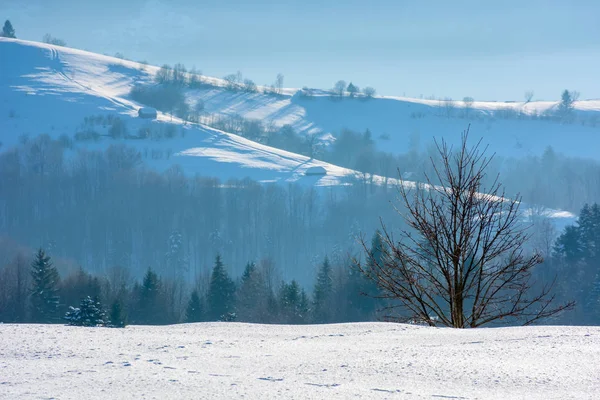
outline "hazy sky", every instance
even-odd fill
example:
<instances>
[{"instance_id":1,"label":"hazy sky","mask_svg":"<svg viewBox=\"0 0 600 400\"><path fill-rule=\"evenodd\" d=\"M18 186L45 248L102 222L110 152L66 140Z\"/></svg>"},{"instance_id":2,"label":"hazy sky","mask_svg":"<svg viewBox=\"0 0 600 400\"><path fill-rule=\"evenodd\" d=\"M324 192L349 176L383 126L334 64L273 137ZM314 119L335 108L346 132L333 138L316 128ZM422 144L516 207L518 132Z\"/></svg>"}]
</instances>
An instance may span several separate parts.
<instances>
[{"instance_id":1,"label":"hazy sky","mask_svg":"<svg viewBox=\"0 0 600 400\"><path fill-rule=\"evenodd\" d=\"M99 0L0 0L0 19L10 18L21 39L40 40L46 32L63 39L71 46L110 55L120 52L134 60L146 60L154 64L183 62L188 68L195 66L206 74L220 77L238 70L258 84L272 83L279 71L285 75L285 86L330 88L338 78L353 82L359 86L372 85L382 94L391 95L450 97L458 99L468 95L481 100L522 100L525 90L534 90L536 99L558 99L562 88L578 90L583 98L600 98L600 0L505 0L501 1L353 0L204 1L198 0Z\"/></svg>"}]
</instances>

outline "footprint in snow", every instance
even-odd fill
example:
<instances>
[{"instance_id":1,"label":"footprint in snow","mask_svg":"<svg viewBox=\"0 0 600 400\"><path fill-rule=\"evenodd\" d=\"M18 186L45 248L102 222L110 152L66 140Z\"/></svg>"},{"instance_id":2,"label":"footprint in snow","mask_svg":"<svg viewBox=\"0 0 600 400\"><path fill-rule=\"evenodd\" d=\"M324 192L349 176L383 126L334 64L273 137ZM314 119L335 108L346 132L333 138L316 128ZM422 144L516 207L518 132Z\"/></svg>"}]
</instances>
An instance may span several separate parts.
<instances>
[{"instance_id":1,"label":"footprint in snow","mask_svg":"<svg viewBox=\"0 0 600 400\"><path fill-rule=\"evenodd\" d=\"M304 384L313 386L322 387L326 387L328 388L340 386L341 385L336 383L330 384L322 384L310 383L306 383Z\"/></svg>"},{"instance_id":2,"label":"footprint in snow","mask_svg":"<svg viewBox=\"0 0 600 400\"><path fill-rule=\"evenodd\" d=\"M265 377L261 377L256 379L262 380L275 382L279 381L283 381L285 379L281 378Z\"/></svg>"}]
</instances>

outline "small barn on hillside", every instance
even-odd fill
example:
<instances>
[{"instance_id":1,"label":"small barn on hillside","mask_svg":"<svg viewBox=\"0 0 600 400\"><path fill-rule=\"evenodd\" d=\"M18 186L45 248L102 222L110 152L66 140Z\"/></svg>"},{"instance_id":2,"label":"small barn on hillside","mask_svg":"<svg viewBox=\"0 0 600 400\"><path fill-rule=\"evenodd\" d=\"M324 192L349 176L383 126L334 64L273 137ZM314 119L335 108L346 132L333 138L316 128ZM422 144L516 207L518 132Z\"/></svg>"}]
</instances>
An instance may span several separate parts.
<instances>
[{"instance_id":1,"label":"small barn on hillside","mask_svg":"<svg viewBox=\"0 0 600 400\"><path fill-rule=\"evenodd\" d=\"M323 176L327 174L327 170L324 167L320 166L314 166L307 168L304 175L309 176Z\"/></svg>"},{"instance_id":2,"label":"small barn on hillside","mask_svg":"<svg viewBox=\"0 0 600 400\"><path fill-rule=\"evenodd\" d=\"M138 116L139 118L150 119L156 119L157 117L157 113L156 109L149 107L143 107L138 110Z\"/></svg>"}]
</instances>

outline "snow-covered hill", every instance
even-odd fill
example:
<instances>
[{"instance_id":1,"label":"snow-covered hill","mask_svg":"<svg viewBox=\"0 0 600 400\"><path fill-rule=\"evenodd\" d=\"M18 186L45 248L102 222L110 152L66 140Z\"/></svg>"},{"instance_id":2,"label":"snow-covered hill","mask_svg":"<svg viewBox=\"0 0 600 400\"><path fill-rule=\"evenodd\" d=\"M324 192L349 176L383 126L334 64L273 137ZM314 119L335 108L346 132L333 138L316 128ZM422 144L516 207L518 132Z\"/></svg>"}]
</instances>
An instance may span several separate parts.
<instances>
[{"instance_id":1,"label":"snow-covered hill","mask_svg":"<svg viewBox=\"0 0 600 400\"><path fill-rule=\"evenodd\" d=\"M536 117L552 112L558 101L510 102L491 102L475 101L466 110L463 101L448 103L444 101L395 97L376 97L372 99L353 99L333 100L328 92L314 89L313 96L307 97L295 89L284 89L282 96L226 91L222 79L202 77L207 84L201 89L186 91L191 104L203 99L206 112L212 115L238 115L279 125L290 124L300 133L319 132L325 137L346 128L362 131L368 128L380 149L396 153L404 152L416 144L423 150L436 136L455 143L468 124L472 125L472 139L482 138L492 151L502 156L540 155L548 145L567 155L600 159L600 106L600 100L577 101L575 105L578 121L567 124ZM0 38L0 126L5 146L12 143L6 131L35 135L41 132L70 135L83 118L102 111L110 111L134 117L139 105L127 99L129 90L136 83L151 83L158 68L74 49L18 40ZM210 148L214 149L222 137L217 132L198 126L185 128L194 134L194 140L176 147L177 152L204 140L212 141ZM232 141L239 141L236 136L224 149L222 160L230 160ZM184 153L218 158L216 150L206 153L196 151ZM171 122L171 117L161 116L163 122ZM48 101L58 96L63 102ZM203 165L197 169L205 171L209 165ZM246 169L251 161L242 163ZM271 161L277 165L277 155ZM275 164L271 169L280 170Z\"/></svg>"},{"instance_id":2,"label":"snow-covered hill","mask_svg":"<svg viewBox=\"0 0 600 400\"><path fill-rule=\"evenodd\" d=\"M278 99L259 94L233 93L217 88L193 91L189 95L192 101L203 99L208 112L229 115L239 114L245 117L271 121L279 125L290 124L298 131L307 133L320 132L325 136L337 133L345 128L359 131L370 130L379 149L387 152L400 153L409 151L416 142L422 151L437 138L444 138L451 143L458 143L462 131L471 123L471 136L473 140L481 138L494 152L503 157L541 155L549 145L557 151L572 156L600 159L600 154L596 149L600 148L600 100L581 101L575 102L575 110L581 121L568 124L548 120L540 117L556 108L558 102L474 102L466 112L464 102L453 102L449 109L444 101L394 97L378 97L371 99L346 98L334 101L329 93L316 91L313 97L304 97L298 92L294 95L285 95Z\"/></svg>"},{"instance_id":3,"label":"snow-covered hill","mask_svg":"<svg viewBox=\"0 0 600 400\"><path fill-rule=\"evenodd\" d=\"M168 399L347 399L352 398L375 399L596 399L600 390L600 327L526 327L462 330L442 329L385 323L367 323L301 326L259 325L232 323L201 323L161 327L131 326L124 329L67 327L58 325L0 325L0 397L14 399L50 398L65 399L118 399L145 398Z\"/></svg>"},{"instance_id":4,"label":"snow-covered hill","mask_svg":"<svg viewBox=\"0 0 600 400\"><path fill-rule=\"evenodd\" d=\"M105 137L98 142L85 142L85 148L104 148L111 144L122 143L135 147L145 154L151 154L156 150L161 152L161 156L145 160L156 169L165 170L174 164L180 164L188 174L198 174L224 179L249 177L258 181L283 182L303 182L319 185L334 185L344 183L347 177L355 175L353 171L289 152L269 147L237 136L196 124L187 124L160 113L158 121L151 123L136 117L140 105L125 98L134 83L150 81L157 68L144 67L140 64L78 50L39 43L0 38L0 140L5 150L15 145L24 134L30 137L45 133L55 138L65 135L71 138L87 116L114 114L126 120L129 130L134 132L148 124L161 125L177 125L176 138L159 140L112 140ZM326 176L304 176L305 170L315 166L322 166L328 171Z\"/></svg>"},{"instance_id":5,"label":"snow-covered hill","mask_svg":"<svg viewBox=\"0 0 600 400\"><path fill-rule=\"evenodd\" d=\"M163 171L178 163L186 173L229 179L246 177L263 182L298 182L320 186L339 185L358 175L355 171L268 146L199 124L187 124L171 116L160 113L157 121L149 122L136 116L140 106L127 97L134 84L150 84L159 68L75 49L0 37L0 151L11 148L26 136L49 135L54 138L71 137L81 129L84 119L98 115L115 116L124 119L130 132L149 127L175 128L175 135L171 138L137 140L102 138L75 144L90 149L103 149L110 145L122 143L137 149L145 156L144 161L153 168ZM224 81L214 78L204 78L209 84L205 89L190 90L186 93L192 104L202 98L208 113L219 115L238 115L272 122L277 125L291 124L300 132L334 133L345 127L358 130L369 128L380 147L386 151L403 152L419 138L423 148L434 135L454 142L468 123L473 121L473 139L483 135L491 150L502 155L524 154L541 151L549 144L569 154L600 158L600 128L536 120L492 120L493 112L508 107L524 109L527 113L545 111L555 103L493 103L475 102L470 112L473 118L446 118L438 115L449 112L435 101L400 98L346 99L335 101L324 91L316 91L309 99L294 89L284 89L281 96L227 91L221 87ZM600 112L600 101L577 102L578 112L594 114ZM546 214L559 220L559 228L573 221L573 214L547 210ZM324 167L328 173L324 176L308 176L304 174L311 167Z\"/></svg>"}]
</instances>

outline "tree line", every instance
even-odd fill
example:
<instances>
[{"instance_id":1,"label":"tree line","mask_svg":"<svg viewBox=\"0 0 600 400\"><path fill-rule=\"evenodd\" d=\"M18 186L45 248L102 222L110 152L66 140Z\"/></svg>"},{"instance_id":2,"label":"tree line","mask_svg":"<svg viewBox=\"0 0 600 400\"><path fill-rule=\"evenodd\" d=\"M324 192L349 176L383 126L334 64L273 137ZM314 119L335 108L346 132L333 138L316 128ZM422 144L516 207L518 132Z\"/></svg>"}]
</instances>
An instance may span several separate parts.
<instances>
[{"instance_id":1,"label":"tree line","mask_svg":"<svg viewBox=\"0 0 600 400\"><path fill-rule=\"evenodd\" d=\"M73 325L122 327L128 324L154 325L209 321L232 321L295 324L366 321L375 319L379 302L364 294L376 295L377 288L365 279L350 259L344 264L333 265L326 256L320 264L312 289L309 293L295 280L283 281L271 261L247 262L241 276L232 278L220 255L216 255L211 273L190 283L159 275L155 269L148 268L141 280L133 279L127 269L116 267L102 275L95 275L79 268L62 279L52 259L43 249L38 249L29 263L27 254L19 252L11 262L0 271L0 322L67 323ZM373 239L373 251L382 245L376 234Z\"/></svg>"},{"instance_id":2,"label":"tree line","mask_svg":"<svg viewBox=\"0 0 600 400\"><path fill-rule=\"evenodd\" d=\"M370 243L362 241L363 251L343 255L329 248L329 255L321 259L312 278L312 290L306 291L296 279L283 278L275 264L269 259L247 262L243 269L227 267L220 255L216 256L212 267L187 280L183 269L187 262L181 232L171 233L160 275L150 266L137 278L130 268L115 266L94 273L78 268L64 274L64 282L44 250L39 250L28 268L22 250L0 271L0 317L6 321L57 322L62 318L72 324L122 326L128 321L137 324L162 324L204 321L237 321L271 323L318 323L372 320L378 317L404 321L461 328L518 321L528 324L549 318L555 323L595 323L599 317L600 283L597 272L600 250L600 205L583 206L577 224L566 229L554 244L547 261L530 243L533 235L522 222L519 198L508 199L498 182L483 191L485 171L492 162L475 148L468 149L465 134L462 147L455 152L443 140L437 147L442 163L435 171L441 186L428 179L424 185L399 185L400 204L395 208L405 222L401 229L390 230L382 221L382 231L375 233ZM573 314L562 313L574 308L573 299L579 303ZM10 242L3 250L19 248ZM106 310L103 304L110 304L110 312Z\"/></svg>"},{"instance_id":3,"label":"tree line","mask_svg":"<svg viewBox=\"0 0 600 400\"><path fill-rule=\"evenodd\" d=\"M18 147L4 151L0 156L0 235L29 247L42 247L55 256L72 260L70 264L82 265L90 272L101 273L116 265L124 266L139 278L150 265L161 275L169 274L191 280L211 265L213 256L219 252L238 275L247 261L269 259L278 266L286 279L296 279L302 284L309 282L316 272L317 260L327 254L334 258L356 251L358 247L354 237L362 231L374 232L377 215L390 215L385 206L393 194L390 189L364 180L348 180L353 184L334 187L317 187L298 184L262 184L246 179L224 181L203 176L186 176L177 164L162 174L144 167L144 153L117 143L102 151L90 151L70 147L70 143L45 136L25 138ZM7 245L0 252L11 251L11 246Z\"/></svg>"}]
</instances>

